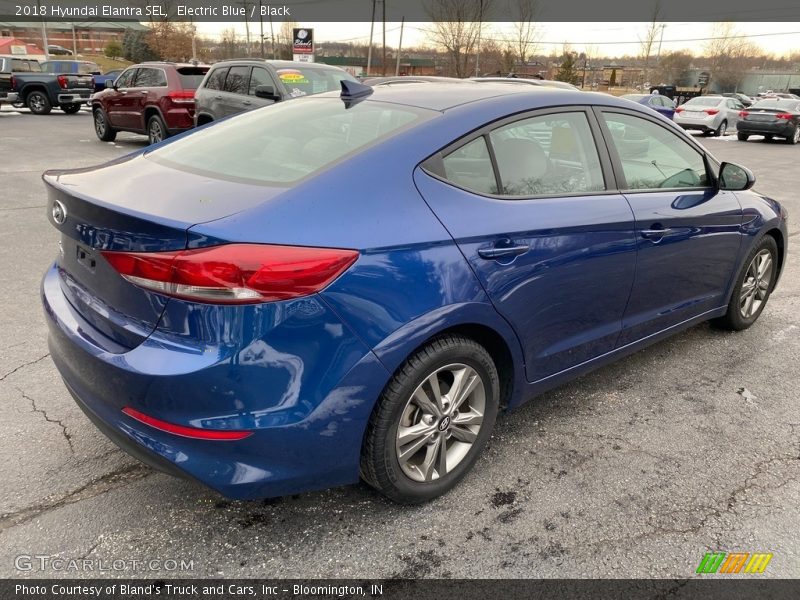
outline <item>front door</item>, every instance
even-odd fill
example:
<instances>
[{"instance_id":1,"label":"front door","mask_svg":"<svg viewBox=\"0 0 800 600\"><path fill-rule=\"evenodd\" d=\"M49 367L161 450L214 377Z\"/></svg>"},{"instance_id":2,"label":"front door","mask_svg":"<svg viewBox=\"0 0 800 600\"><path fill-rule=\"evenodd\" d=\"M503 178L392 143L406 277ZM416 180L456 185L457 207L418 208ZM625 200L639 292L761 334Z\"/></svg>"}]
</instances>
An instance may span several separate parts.
<instances>
[{"instance_id":1,"label":"front door","mask_svg":"<svg viewBox=\"0 0 800 600\"><path fill-rule=\"evenodd\" d=\"M618 345L622 346L724 305L726 292L734 270L740 244L741 207L734 193L718 190L703 151L657 119L608 109L601 111L601 118L617 172L617 180L635 215L638 252L635 282L623 321L623 330Z\"/></svg>"},{"instance_id":2,"label":"front door","mask_svg":"<svg viewBox=\"0 0 800 600\"><path fill-rule=\"evenodd\" d=\"M512 324L523 346L528 381L537 381L612 350L620 332L624 309L632 287L636 261L633 215L625 197L614 189L608 158L596 149L600 131L590 111L575 107L565 110L538 111L472 134L432 159L414 174L418 189L457 243L499 313Z\"/></svg>"},{"instance_id":3,"label":"front door","mask_svg":"<svg viewBox=\"0 0 800 600\"><path fill-rule=\"evenodd\" d=\"M116 81L114 89L105 93L105 108L109 121L113 127L123 129L129 129L135 126L136 121L131 118L131 102L133 98L129 94L133 89L137 68L132 68L124 71Z\"/></svg>"}]
</instances>

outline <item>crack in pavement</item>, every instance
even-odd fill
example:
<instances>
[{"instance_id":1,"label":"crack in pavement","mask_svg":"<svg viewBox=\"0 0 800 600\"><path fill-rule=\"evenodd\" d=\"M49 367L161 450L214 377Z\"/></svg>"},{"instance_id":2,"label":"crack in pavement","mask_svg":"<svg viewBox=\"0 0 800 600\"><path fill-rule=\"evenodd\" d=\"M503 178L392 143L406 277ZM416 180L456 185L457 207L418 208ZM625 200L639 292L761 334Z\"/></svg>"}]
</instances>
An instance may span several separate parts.
<instances>
[{"instance_id":1,"label":"crack in pavement","mask_svg":"<svg viewBox=\"0 0 800 600\"><path fill-rule=\"evenodd\" d=\"M36 359L20 365L12 370L1 376L0 377L0 381L4 380L8 377L22 369L37 363L41 361L50 356L50 353L48 353L43 356Z\"/></svg>"},{"instance_id":2,"label":"crack in pavement","mask_svg":"<svg viewBox=\"0 0 800 600\"><path fill-rule=\"evenodd\" d=\"M16 388L23 398L27 399L30 403L34 412L42 414L45 420L45 421L59 425L62 431L62 435L66 440L69 446L71 454L75 456L75 452L72 441L72 436L68 433L66 425L65 426L61 420L51 418L44 409L38 408L34 399L26 394L22 389Z\"/></svg>"},{"instance_id":3,"label":"crack in pavement","mask_svg":"<svg viewBox=\"0 0 800 600\"><path fill-rule=\"evenodd\" d=\"M0 516L0 534L11 528L29 521L49 512L87 499L102 495L108 492L133 482L144 478L153 473L151 469L139 463L111 472L92 480L62 497L54 499L49 499L39 504Z\"/></svg>"}]
</instances>

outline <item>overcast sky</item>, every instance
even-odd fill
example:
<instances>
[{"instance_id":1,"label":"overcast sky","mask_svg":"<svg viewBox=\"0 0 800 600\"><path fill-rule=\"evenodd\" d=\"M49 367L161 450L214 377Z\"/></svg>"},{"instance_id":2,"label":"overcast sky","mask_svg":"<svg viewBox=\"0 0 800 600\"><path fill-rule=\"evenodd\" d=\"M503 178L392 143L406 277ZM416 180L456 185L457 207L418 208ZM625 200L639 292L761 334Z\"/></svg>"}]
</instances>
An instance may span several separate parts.
<instances>
[{"instance_id":1,"label":"overcast sky","mask_svg":"<svg viewBox=\"0 0 800 600\"><path fill-rule=\"evenodd\" d=\"M599 55L609 56L634 55L639 54L639 41L649 24L643 23L541 23L539 52L549 54L555 49L559 51L566 40L578 52L585 50L587 46L596 46ZM768 52L780 55L800 51L800 23L794 22L779 23L738 23L735 27L740 34L751 36L750 40ZM713 35L713 23L666 23L661 51L686 50L697 53L701 51L705 42L699 38L707 38ZM316 42L321 45L326 41L347 41L367 43L369 39L370 23L301 23L302 27L314 27ZM423 45L426 41L425 29L430 27L430 23L406 23L403 35L403 47ZM197 23L198 30L201 35L217 36L222 30L232 27L233 23ZM510 24L498 23L488 23L484 35L500 40L511 31ZM396 47L399 41L400 23L389 22L386 26L387 45ZM381 44L382 23L375 22L374 43ZM251 40L258 40L260 24L250 22ZM244 23L236 27L243 38L245 34ZM265 35L269 37L269 22L264 22ZM276 35L281 23L276 21L274 25Z\"/></svg>"}]
</instances>

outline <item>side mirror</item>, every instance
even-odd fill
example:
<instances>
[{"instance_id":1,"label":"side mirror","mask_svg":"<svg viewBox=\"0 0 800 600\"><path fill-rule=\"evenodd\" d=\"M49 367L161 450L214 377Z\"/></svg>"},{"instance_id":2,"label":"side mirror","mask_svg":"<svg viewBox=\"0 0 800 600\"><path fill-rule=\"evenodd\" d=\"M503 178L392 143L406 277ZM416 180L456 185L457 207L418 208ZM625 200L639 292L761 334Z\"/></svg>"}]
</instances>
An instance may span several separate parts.
<instances>
[{"instance_id":1,"label":"side mirror","mask_svg":"<svg viewBox=\"0 0 800 600\"><path fill-rule=\"evenodd\" d=\"M111 79L107 79L104 84L105 88L115 88L114 82L115 81Z\"/></svg>"},{"instance_id":2,"label":"side mirror","mask_svg":"<svg viewBox=\"0 0 800 600\"><path fill-rule=\"evenodd\" d=\"M269 85L258 85L255 89L255 96L261 98L272 100L277 103L280 99L280 96L276 95L273 86Z\"/></svg>"},{"instance_id":3,"label":"side mirror","mask_svg":"<svg viewBox=\"0 0 800 600\"><path fill-rule=\"evenodd\" d=\"M752 188L755 182L755 176L750 170L746 168L733 163L723 162L720 168L719 177L719 187L721 190L736 191L742 191Z\"/></svg>"}]
</instances>

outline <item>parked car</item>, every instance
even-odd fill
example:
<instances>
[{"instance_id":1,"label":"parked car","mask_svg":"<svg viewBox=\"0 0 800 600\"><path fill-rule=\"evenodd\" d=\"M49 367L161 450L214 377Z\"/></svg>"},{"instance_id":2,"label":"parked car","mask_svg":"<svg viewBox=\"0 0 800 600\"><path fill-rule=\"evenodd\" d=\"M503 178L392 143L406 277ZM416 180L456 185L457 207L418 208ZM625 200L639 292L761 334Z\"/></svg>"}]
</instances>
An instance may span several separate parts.
<instances>
[{"instance_id":1,"label":"parked car","mask_svg":"<svg viewBox=\"0 0 800 600\"><path fill-rule=\"evenodd\" d=\"M72 51L62 46L58 45L48 45L47 48L49 54L56 55L72 55L73 53Z\"/></svg>"},{"instance_id":2,"label":"parked car","mask_svg":"<svg viewBox=\"0 0 800 600\"><path fill-rule=\"evenodd\" d=\"M547 87L554 87L564 89L578 90L579 88L567 82L534 78L526 78L514 76L500 77L484 77L473 77L469 80L485 83L489 82L496 83L500 83L523 84Z\"/></svg>"},{"instance_id":3,"label":"parked car","mask_svg":"<svg viewBox=\"0 0 800 600\"><path fill-rule=\"evenodd\" d=\"M113 141L119 131L125 131L146 134L151 145L193 127L195 107L194 93L210 67L204 65L166 62L146 62L126 68L115 81L108 80L104 91L94 94L91 102L96 135L102 141Z\"/></svg>"},{"instance_id":4,"label":"parked car","mask_svg":"<svg viewBox=\"0 0 800 600\"><path fill-rule=\"evenodd\" d=\"M754 103L754 99L749 96L745 94L736 92L737 93L723 93L722 96L737 99L744 107L748 107Z\"/></svg>"},{"instance_id":5,"label":"parked car","mask_svg":"<svg viewBox=\"0 0 800 600\"><path fill-rule=\"evenodd\" d=\"M116 79L116 78L125 70L121 68L108 71L100 75L94 75L95 85L95 91L100 92L104 90L107 86L106 81L110 81L113 83Z\"/></svg>"},{"instance_id":6,"label":"parked car","mask_svg":"<svg viewBox=\"0 0 800 600\"><path fill-rule=\"evenodd\" d=\"M87 103L94 89L93 76L88 74L64 73L59 74L45 71L37 70L42 68L38 62L27 59L12 59L12 67L14 71L14 88L18 95L17 106L26 106L33 114L40 115L49 114L54 106L58 106L62 111L68 114L73 114L78 112L83 104Z\"/></svg>"},{"instance_id":7,"label":"parked car","mask_svg":"<svg viewBox=\"0 0 800 600\"><path fill-rule=\"evenodd\" d=\"M750 135L763 135L768 141L776 136L784 138L788 144L797 144L800 140L800 100L777 98L758 101L750 107L740 112L740 119L737 124L737 136L740 141L747 141Z\"/></svg>"},{"instance_id":8,"label":"parked car","mask_svg":"<svg viewBox=\"0 0 800 600\"><path fill-rule=\"evenodd\" d=\"M260 498L365 481L398 502L422 502L448 491L470 470L490 435L499 409L512 409L541 392L710 318L732 331L750 328L762 313L784 265L788 241L787 214L778 202L752 191L753 174L744 167L718 161L684 131L642 106L607 95L490 83L368 86L344 81L342 91L280 103L269 109L248 112L101 166L45 173L49 220L60 234L59 251L41 286L52 360L79 406L115 442L144 461L200 481L230 498Z\"/></svg>"},{"instance_id":9,"label":"parked car","mask_svg":"<svg viewBox=\"0 0 800 600\"><path fill-rule=\"evenodd\" d=\"M735 128L739 118L739 112L745 108L737 99L714 95L707 95L692 98L675 109L674 121L683 128L689 130L700 130L705 135L724 136L730 128Z\"/></svg>"},{"instance_id":10,"label":"parked car","mask_svg":"<svg viewBox=\"0 0 800 600\"><path fill-rule=\"evenodd\" d=\"M11 59L9 58L0 57L0 107L4 103L15 103L17 100L17 95L14 91L13 73L12 68Z\"/></svg>"},{"instance_id":11,"label":"parked car","mask_svg":"<svg viewBox=\"0 0 800 600\"><path fill-rule=\"evenodd\" d=\"M668 97L658 94L628 94L621 97L649 107L672 121L675 112L675 102Z\"/></svg>"},{"instance_id":12,"label":"parked car","mask_svg":"<svg viewBox=\"0 0 800 600\"><path fill-rule=\"evenodd\" d=\"M319 63L305 63L277 60L239 59L215 63L195 93L196 105L196 125L202 125L227 116L294 98L340 89L340 80L357 81L354 77L340 68Z\"/></svg>"},{"instance_id":13,"label":"parked car","mask_svg":"<svg viewBox=\"0 0 800 600\"><path fill-rule=\"evenodd\" d=\"M101 67L96 63L91 61L77 60L49 60L40 64L43 71L57 74L68 73L74 73L96 75L100 75L102 71Z\"/></svg>"}]
</instances>

